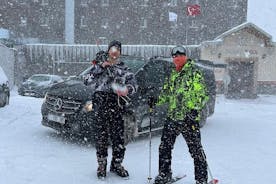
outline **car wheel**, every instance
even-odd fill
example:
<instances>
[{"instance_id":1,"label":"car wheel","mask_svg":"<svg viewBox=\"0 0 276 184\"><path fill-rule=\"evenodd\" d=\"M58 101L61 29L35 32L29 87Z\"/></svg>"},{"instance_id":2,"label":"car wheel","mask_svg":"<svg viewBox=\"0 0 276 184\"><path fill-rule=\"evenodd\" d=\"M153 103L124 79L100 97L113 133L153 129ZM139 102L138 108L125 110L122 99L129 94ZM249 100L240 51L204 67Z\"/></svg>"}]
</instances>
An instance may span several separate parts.
<instances>
[{"instance_id":1,"label":"car wheel","mask_svg":"<svg viewBox=\"0 0 276 184\"><path fill-rule=\"evenodd\" d=\"M204 110L201 111L201 114L199 124L200 128L202 128L206 123L208 115L208 106L204 106L206 107L202 109Z\"/></svg>"},{"instance_id":2,"label":"car wheel","mask_svg":"<svg viewBox=\"0 0 276 184\"><path fill-rule=\"evenodd\" d=\"M9 103L9 97L10 96L6 95L6 105L10 104Z\"/></svg>"},{"instance_id":3,"label":"car wheel","mask_svg":"<svg viewBox=\"0 0 276 184\"><path fill-rule=\"evenodd\" d=\"M0 107L1 107L5 106L8 102L7 99L9 98L7 94L5 93L1 93L0 96Z\"/></svg>"},{"instance_id":4,"label":"car wheel","mask_svg":"<svg viewBox=\"0 0 276 184\"><path fill-rule=\"evenodd\" d=\"M136 136L137 130L138 130L136 121L135 120L135 116L130 114L128 114L123 116L124 124L124 136L125 144L130 143L128 142L133 141Z\"/></svg>"}]
</instances>

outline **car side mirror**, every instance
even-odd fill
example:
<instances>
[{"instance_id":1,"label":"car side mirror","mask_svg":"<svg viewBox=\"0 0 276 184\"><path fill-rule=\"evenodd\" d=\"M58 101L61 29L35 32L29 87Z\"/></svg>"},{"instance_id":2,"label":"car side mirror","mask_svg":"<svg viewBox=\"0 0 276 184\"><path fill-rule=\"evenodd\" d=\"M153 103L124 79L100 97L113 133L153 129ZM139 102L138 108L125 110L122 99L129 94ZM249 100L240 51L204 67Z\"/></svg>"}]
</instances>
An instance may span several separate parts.
<instances>
[{"instance_id":1,"label":"car side mirror","mask_svg":"<svg viewBox=\"0 0 276 184\"><path fill-rule=\"evenodd\" d=\"M76 75L72 75L68 77L67 76L67 80L70 80L76 77Z\"/></svg>"},{"instance_id":2,"label":"car side mirror","mask_svg":"<svg viewBox=\"0 0 276 184\"><path fill-rule=\"evenodd\" d=\"M26 82L28 78L27 77L23 77L23 82Z\"/></svg>"},{"instance_id":3,"label":"car side mirror","mask_svg":"<svg viewBox=\"0 0 276 184\"><path fill-rule=\"evenodd\" d=\"M53 83L58 83L58 81L56 80L54 80Z\"/></svg>"}]
</instances>

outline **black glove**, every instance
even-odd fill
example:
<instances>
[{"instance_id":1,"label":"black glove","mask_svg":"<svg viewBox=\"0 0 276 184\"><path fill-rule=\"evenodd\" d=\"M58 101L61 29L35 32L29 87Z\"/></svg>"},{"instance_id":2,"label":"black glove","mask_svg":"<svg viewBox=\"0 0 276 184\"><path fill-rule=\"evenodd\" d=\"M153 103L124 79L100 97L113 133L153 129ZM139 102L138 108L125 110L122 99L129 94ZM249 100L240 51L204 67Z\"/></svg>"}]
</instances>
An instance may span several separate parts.
<instances>
[{"instance_id":1,"label":"black glove","mask_svg":"<svg viewBox=\"0 0 276 184\"><path fill-rule=\"evenodd\" d=\"M150 108L154 108L152 107L155 106L157 102L157 98L153 96L149 96L148 99L148 104Z\"/></svg>"},{"instance_id":2,"label":"black glove","mask_svg":"<svg viewBox=\"0 0 276 184\"><path fill-rule=\"evenodd\" d=\"M104 51L99 51L96 55L96 56L95 60L97 64L100 64L106 61L107 61L108 57L108 53Z\"/></svg>"},{"instance_id":3,"label":"black glove","mask_svg":"<svg viewBox=\"0 0 276 184\"><path fill-rule=\"evenodd\" d=\"M187 116L192 120L195 121L199 114L198 110L196 110L192 109L188 114Z\"/></svg>"}]
</instances>

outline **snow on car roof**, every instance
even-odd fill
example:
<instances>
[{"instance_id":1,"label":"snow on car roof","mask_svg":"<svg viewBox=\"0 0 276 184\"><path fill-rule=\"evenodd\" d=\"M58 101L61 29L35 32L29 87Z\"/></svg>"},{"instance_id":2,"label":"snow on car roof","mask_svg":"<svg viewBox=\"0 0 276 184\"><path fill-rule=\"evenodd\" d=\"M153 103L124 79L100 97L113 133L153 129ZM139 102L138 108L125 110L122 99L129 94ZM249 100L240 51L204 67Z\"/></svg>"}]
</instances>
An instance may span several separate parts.
<instances>
[{"instance_id":1,"label":"snow on car roof","mask_svg":"<svg viewBox=\"0 0 276 184\"><path fill-rule=\"evenodd\" d=\"M53 78L62 78L62 77L58 75L46 74L35 74L30 77L32 77L43 76Z\"/></svg>"},{"instance_id":2,"label":"snow on car roof","mask_svg":"<svg viewBox=\"0 0 276 184\"><path fill-rule=\"evenodd\" d=\"M8 80L8 79L5 73L4 72L4 71L0 65L0 84L5 84Z\"/></svg>"}]
</instances>

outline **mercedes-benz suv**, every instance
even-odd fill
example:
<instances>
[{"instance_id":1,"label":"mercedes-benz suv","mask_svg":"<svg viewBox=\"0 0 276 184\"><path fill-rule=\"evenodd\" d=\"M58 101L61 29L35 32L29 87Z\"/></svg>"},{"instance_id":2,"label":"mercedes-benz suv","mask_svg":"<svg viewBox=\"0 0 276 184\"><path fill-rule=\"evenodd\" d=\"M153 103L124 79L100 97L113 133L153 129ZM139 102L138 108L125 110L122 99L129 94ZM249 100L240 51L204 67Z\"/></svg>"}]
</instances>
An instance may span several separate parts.
<instances>
[{"instance_id":1,"label":"mercedes-benz suv","mask_svg":"<svg viewBox=\"0 0 276 184\"><path fill-rule=\"evenodd\" d=\"M92 96L94 92L90 87L85 85L83 81L85 75L89 73L90 68L88 68L80 74L65 81L57 84L50 88L45 96L44 102L41 109L42 115L42 124L45 126L50 127L59 131L70 133L79 134L87 138L93 138L94 127L92 122L95 122L94 117L93 101ZM139 88L137 92L132 98L131 106L129 107L124 116L125 124L125 137L126 141L145 133L149 132L149 124L150 118L148 102L149 96L154 95L156 99L163 85L165 77L169 74L173 65L172 60L168 58L158 58L158 57L147 60L141 57L123 56L120 58L135 74ZM205 124L207 117L214 113L216 89L214 72L213 69L214 66L212 62L208 61L195 61L204 74L206 78L210 99L202 112L201 127ZM161 130L166 114L166 105L156 107L151 118L152 122L152 131Z\"/></svg>"}]
</instances>

